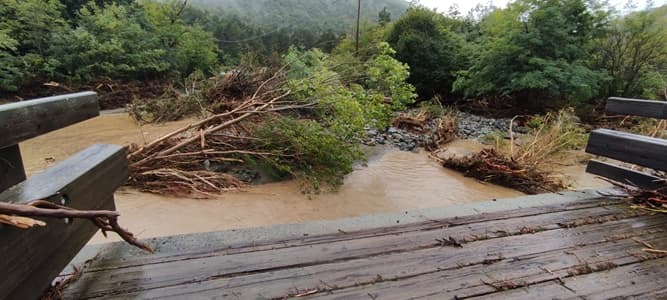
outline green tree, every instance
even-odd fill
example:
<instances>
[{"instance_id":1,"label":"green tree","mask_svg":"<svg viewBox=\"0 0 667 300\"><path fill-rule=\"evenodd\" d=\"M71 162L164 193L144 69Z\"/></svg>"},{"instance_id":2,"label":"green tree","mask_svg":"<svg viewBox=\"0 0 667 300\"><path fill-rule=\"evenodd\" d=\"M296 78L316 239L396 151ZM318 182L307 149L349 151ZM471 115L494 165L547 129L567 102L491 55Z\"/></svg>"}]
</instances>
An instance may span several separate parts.
<instances>
[{"instance_id":1,"label":"green tree","mask_svg":"<svg viewBox=\"0 0 667 300\"><path fill-rule=\"evenodd\" d=\"M20 63L16 56L13 53L16 49L18 42L9 36L7 29L0 31L0 63L0 86L0 90L10 90L12 91L17 89L17 79L23 77L23 73L21 72L19 67Z\"/></svg>"},{"instance_id":2,"label":"green tree","mask_svg":"<svg viewBox=\"0 0 667 300\"><path fill-rule=\"evenodd\" d=\"M64 32L67 24L61 16L62 4L56 0L0 0L0 57L1 61L0 68L0 89L9 90L14 90L27 81L33 80L50 72L56 61L45 56L50 44L53 33Z\"/></svg>"},{"instance_id":3,"label":"green tree","mask_svg":"<svg viewBox=\"0 0 667 300\"><path fill-rule=\"evenodd\" d=\"M206 31L197 24L193 25L186 24L181 16L185 9L184 2L176 1L169 2L165 4L152 1L141 1L141 6L145 12L149 24L149 28L158 36L163 48L167 50L167 60L171 62L173 68L177 71L184 77L197 70L203 71L209 74L218 67L218 49L212 33Z\"/></svg>"},{"instance_id":4,"label":"green tree","mask_svg":"<svg viewBox=\"0 0 667 300\"><path fill-rule=\"evenodd\" d=\"M165 59L167 50L160 46L161 39L142 26L145 22L142 9L114 4L100 7L93 3L79 10L78 28L56 37L50 50L51 57L59 57L60 62L58 69L62 76L79 81L90 81L102 76L117 78L153 77L165 72L170 68L169 62Z\"/></svg>"},{"instance_id":5,"label":"green tree","mask_svg":"<svg viewBox=\"0 0 667 300\"><path fill-rule=\"evenodd\" d=\"M649 98L664 97L664 90L667 86L665 79L667 75L667 18L659 12L667 10L667 5L662 8L651 11L643 11L631 14L614 20L608 30L607 35L598 41L595 59L596 65L610 73L611 80L607 84L602 96L644 97Z\"/></svg>"},{"instance_id":6,"label":"green tree","mask_svg":"<svg viewBox=\"0 0 667 300\"><path fill-rule=\"evenodd\" d=\"M391 22L391 13L388 11L386 5L378 14L378 23L383 26Z\"/></svg>"},{"instance_id":7,"label":"green tree","mask_svg":"<svg viewBox=\"0 0 667 300\"><path fill-rule=\"evenodd\" d=\"M470 68L461 73L454 85L454 91L462 91L468 96L493 95L509 95L536 105L547 104L541 100L585 100L594 96L603 77L602 73L588 68L587 61L591 41L595 36L600 13L589 9L583 0L521 0L511 4L507 9L497 10L486 17L482 23L483 40Z\"/></svg>"},{"instance_id":8,"label":"green tree","mask_svg":"<svg viewBox=\"0 0 667 300\"><path fill-rule=\"evenodd\" d=\"M388 35L387 40L391 46L396 52L395 56L398 60L408 64L410 68L410 76L408 81L415 86L421 99L427 99L437 94L447 95L451 93L453 83L455 79L455 74L465 66L466 59L462 52L464 42L462 38L445 27L446 21L445 17L428 9L418 7L409 9L407 13L395 22Z\"/></svg>"}]
</instances>

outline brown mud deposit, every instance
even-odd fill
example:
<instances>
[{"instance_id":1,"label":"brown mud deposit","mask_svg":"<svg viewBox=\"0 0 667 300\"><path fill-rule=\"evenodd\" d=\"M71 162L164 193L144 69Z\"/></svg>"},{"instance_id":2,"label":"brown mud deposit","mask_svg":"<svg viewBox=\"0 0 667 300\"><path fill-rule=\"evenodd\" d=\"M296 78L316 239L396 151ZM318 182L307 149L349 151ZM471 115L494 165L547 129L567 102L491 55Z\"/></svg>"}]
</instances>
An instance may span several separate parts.
<instances>
[{"instance_id":1,"label":"brown mud deposit","mask_svg":"<svg viewBox=\"0 0 667 300\"><path fill-rule=\"evenodd\" d=\"M406 210L458 204L493 199L520 196L520 192L467 178L456 172L445 169L422 153L405 152L381 147L371 147L368 166L359 166L345 178L345 182L338 192L315 195L303 195L297 181L272 183L250 187L243 191L225 193L217 199L199 200L184 198L172 198L137 192L126 188L116 193L117 209L121 212L120 223L142 238L239 228L347 217L386 212L398 212ZM112 114L99 117L22 143L21 147L27 171L32 174L95 143L112 143L124 145L130 143L143 143L142 132L147 142L192 122L187 120L160 125L147 125L140 128L125 114ZM449 146L454 153L463 153L477 149L478 144L456 141ZM114 235L107 239L98 234L91 243L99 243L119 240Z\"/></svg>"}]
</instances>

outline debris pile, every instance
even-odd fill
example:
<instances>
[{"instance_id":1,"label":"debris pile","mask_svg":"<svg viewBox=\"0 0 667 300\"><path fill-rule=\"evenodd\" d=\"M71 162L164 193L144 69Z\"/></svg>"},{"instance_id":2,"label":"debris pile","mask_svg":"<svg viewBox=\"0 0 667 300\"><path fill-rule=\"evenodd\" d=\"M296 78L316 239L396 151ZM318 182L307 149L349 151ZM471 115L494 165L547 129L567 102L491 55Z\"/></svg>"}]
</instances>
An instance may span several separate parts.
<instances>
[{"instance_id":1,"label":"debris pile","mask_svg":"<svg viewBox=\"0 0 667 300\"><path fill-rule=\"evenodd\" d=\"M667 175L663 172L656 172L658 177L661 178L662 187L651 189L641 188L630 182L624 183L617 182L609 179L602 178L617 187L623 189L628 198L633 202L633 208L645 209L654 212L667 213Z\"/></svg>"},{"instance_id":2,"label":"debris pile","mask_svg":"<svg viewBox=\"0 0 667 300\"><path fill-rule=\"evenodd\" d=\"M446 144L456 139L457 137L457 118L455 114L447 114L440 117L439 121L437 126L431 135L429 142L425 146L426 151L434 151L439 149L440 145Z\"/></svg>"},{"instance_id":3,"label":"debris pile","mask_svg":"<svg viewBox=\"0 0 667 300\"><path fill-rule=\"evenodd\" d=\"M494 147L486 149L472 156L458 158L454 157L439 161L446 167L461 171L467 176L513 188L528 194L534 194L548 192L556 192L564 189L568 186L563 182L563 177L549 170L549 160L562 151L580 149L587 139L587 135L576 119L571 117L571 110L563 110L557 113L549 113L543 116L534 116L530 118L531 129L518 137L513 129L517 117L509 121L508 135L509 141L502 138L495 143Z\"/></svg>"},{"instance_id":4,"label":"debris pile","mask_svg":"<svg viewBox=\"0 0 667 300\"><path fill-rule=\"evenodd\" d=\"M493 149L485 149L480 152L472 156L446 159L441 161L444 167L450 168L461 172L466 176L477 178L484 181L516 189L527 194L534 194L559 191L566 188L560 178L553 176L548 172L540 171L537 167L522 165Z\"/></svg>"},{"instance_id":5,"label":"debris pile","mask_svg":"<svg viewBox=\"0 0 667 300\"><path fill-rule=\"evenodd\" d=\"M285 99L291 92L283 87L287 76L282 69L274 72L269 78L263 77L245 77L240 72L225 78L236 84L244 83L245 88L254 88L253 92L244 91L224 80L208 90L207 95L219 98L212 107L213 114L193 124L179 129L143 146L130 145L128 157L130 170L129 185L147 192L175 195L189 195L194 192L206 196L241 187L244 182L221 170L232 164L242 163L249 159L265 159L274 154L262 150L263 141L253 137L253 129L267 117L278 112L307 107L313 104L296 103Z\"/></svg>"}]
</instances>

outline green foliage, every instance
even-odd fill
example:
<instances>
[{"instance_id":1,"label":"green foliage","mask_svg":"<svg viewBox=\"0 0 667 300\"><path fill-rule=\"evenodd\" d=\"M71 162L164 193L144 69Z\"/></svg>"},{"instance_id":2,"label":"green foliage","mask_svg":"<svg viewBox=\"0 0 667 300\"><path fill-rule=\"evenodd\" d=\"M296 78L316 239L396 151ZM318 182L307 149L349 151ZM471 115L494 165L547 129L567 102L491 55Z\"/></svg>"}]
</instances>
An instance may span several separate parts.
<instances>
[{"instance_id":1,"label":"green foliage","mask_svg":"<svg viewBox=\"0 0 667 300\"><path fill-rule=\"evenodd\" d=\"M145 0L137 3L129 0L101 1L87 1L29 0L25 1L11 0L0 0L0 90L14 90L38 80L54 80L87 83L102 77L118 79L143 79L178 76L184 77L197 70L211 73L217 70L219 51L212 35L199 27L186 24L180 19L179 12L181 7L175 3L161 3Z\"/></svg>"},{"instance_id":2,"label":"green foliage","mask_svg":"<svg viewBox=\"0 0 667 300\"><path fill-rule=\"evenodd\" d=\"M454 90L463 92L468 96L493 95L509 95L529 101L568 100L586 100L596 95L600 83L604 78L602 73L589 68L586 61L591 39L598 33L596 27L600 20L600 12L589 9L583 0L520 0L509 5L507 9L497 10L490 14L482 23L482 32L485 37L478 49L480 49L469 69L461 73L454 85Z\"/></svg>"},{"instance_id":3,"label":"green foliage","mask_svg":"<svg viewBox=\"0 0 667 300\"><path fill-rule=\"evenodd\" d=\"M274 0L192 0L193 5L214 11L217 9L239 17L243 22L252 23L268 28L310 28L310 31L323 32L330 30L338 34L352 31L354 27L356 16L357 0L282 0L278 1ZM386 11L392 16L399 16L405 12L409 4L402 0L375 0L361 2L361 20L376 21L378 12L386 7Z\"/></svg>"},{"instance_id":4,"label":"green foliage","mask_svg":"<svg viewBox=\"0 0 667 300\"><path fill-rule=\"evenodd\" d=\"M378 14L378 23L383 26L391 22L391 13L388 11L386 5Z\"/></svg>"},{"instance_id":5,"label":"green foliage","mask_svg":"<svg viewBox=\"0 0 667 300\"><path fill-rule=\"evenodd\" d=\"M428 99L437 94L448 95L451 91L456 73L466 65L466 58L463 54L463 38L446 28L447 18L435 12L424 8L410 8L407 13L395 22L388 35L387 40L392 48L396 50L395 56L399 61L409 64L411 72L409 82L415 86L419 95L423 99Z\"/></svg>"},{"instance_id":6,"label":"green foliage","mask_svg":"<svg viewBox=\"0 0 667 300\"><path fill-rule=\"evenodd\" d=\"M15 90L25 82L41 76L51 70L51 66L54 62L53 59L44 55L49 46L53 33L63 32L66 27L66 22L61 16L62 4L56 0L0 0L0 90Z\"/></svg>"},{"instance_id":7,"label":"green foliage","mask_svg":"<svg viewBox=\"0 0 667 300\"><path fill-rule=\"evenodd\" d=\"M495 149L502 149L508 145L508 141L505 138L506 132L500 131L495 131L487 134L481 137L480 141L484 144L488 145L492 145Z\"/></svg>"},{"instance_id":8,"label":"green foliage","mask_svg":"<svg viewBox=\"0 0 667 300\"><path fill-rule=\"evenodd\" d=\"M385 96L390 98L390 108L395 111L404 110L409 105L413 103L416 96L414 86L406 82L409 75L409 67L405 64L398 61L392 57L395 52L387 43L381 42L378 46L379 51L377 55L373 57L365 64L367 76L366 87L380 92Z\"/></svg>"},{"instance_id":9,"label":"green foliage","mask_svg":"<svg viewBox=\"0 0 667 300\"><path fill-rule=\"evenodd\" d=\"M8 31L10 31L6 29L0 32L0 61L2 62L0 65L0 90L4 89L9 90L15 90L17 87L17 79L22 77L23 75L18 67L20 62L13 54L19 42L9 36Z\"/></svg>"},{"instance_id":10,"label":"green foliage","mask_svg":"<svg viewBox=\"0 0 667 300\"><path fill-rule=\"evenodd\" d=\"M57 35L49 52L51 56L59 58L59 64L57 69L61 76L79 81L92 81L98 77L105 76L116 78L134 78L142 76L152 77L165 72L171 67L166 58L167 50L161 47L159 37L154 35L141 24L145 23L143 11L135 7L112 4L101 8L93 3L79 10L78 28L68 32Z\"/></svg>"},{"instance_id":11,"label":"green foliage","mask_svg":"<svg viewBox=\"0 0 667 300\"><path fill-rule=\"evenodd\" d=\"M667 86L665 79L667 75L667 16L660 14L661 10L657 9L653 11L640 11L615 20L611 23L605 35L598 40L594 58L595 64L599 67L606 70L611 78L606 84L602 96L640 97L654 99L664 96L664 90ZM667 6L663 6L662 11L667 10Z\"/></svg>"},{"instance_id":12,"label":"green foliage","mask_svg":"<svg viewBox=\"0 0 667 300\"><path fill-rule=\"evenodd\" d=\"M363 81L356 81L356 77L351 81L334 70L340 64L345 64L344 59L336 56L332 57L318 50L313 50L302 52L293 49L286 55L285 60L290 66L290 78L289 85L296 99L304 102L315 101L319 104L315 112L320 120L324 121L327 126L338 135L348 140L360 137L363 133L364 126L368 125L380 128L387 127L393 117L393 111L402 109L415 101L414 87L405 82L408 75L408 69L406 65L399 62L391 57L393 50L385 43L381 42L376 47L381 50L367 61L360 64ZM354 59L351 64L358 63Z\"/></svg>"},{"instance_id":13,"label":"green foliage","mask_svg":"<svg viewBox=\"0 0 667 300\"><path fill-rule=\"evenodd\" d=\"M294 176L305 180L305 187L312 187L316 193L326 186L336 187L342 184L344 175L352 171L354 162L363 158L363 154L359 149L358 143L351 142L343 139L314 120L300 120L287 117L279 117L262 124L256 131L256 136L264 141L263 147L273 154L268 160L269 166L273 169L272 173L281 175L281 177Z\"/></svg>"},{"instance_id":14,"label":"green foliage","mask_svg":"<svg viewBox=\"0 0 667 300\"><path fill-rule=\"evenodd\" d=\"M440 99L436 97L428 101L423 101L419 103L419 110L427 113L430 118L438 118L450 110L445 108L440 101ZM457 114L455 113L453 107L451 110L453 114Z\"/></svg>"},{"instance_id":15,"label":"green foliage","mask_svg":"<svg viewBox=\"0 0 667 300\"><path fill-rule=\"evenodd\" d=\"M533 116L526 122L526 126L529 128L534 129L538 129L543 126L544 126L544 119L538 116Z\"/></svg>"}]
</instances>

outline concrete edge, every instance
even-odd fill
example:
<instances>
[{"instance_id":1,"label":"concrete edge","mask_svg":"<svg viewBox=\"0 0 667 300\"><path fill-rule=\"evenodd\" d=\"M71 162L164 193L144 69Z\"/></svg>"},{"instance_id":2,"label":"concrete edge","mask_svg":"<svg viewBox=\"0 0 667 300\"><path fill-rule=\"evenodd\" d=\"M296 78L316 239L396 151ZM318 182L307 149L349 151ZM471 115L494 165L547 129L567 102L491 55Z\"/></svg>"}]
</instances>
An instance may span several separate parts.
<instances>
[{"instance_id":1,"label":"concrete edge","mask_svg":"<svg viewBox=\"0 0 667 300\"><path fill-rule=\"evenodd\" d=\"M243 245L252 242L259 243L285 239L292 239L308 236L336 233L340 231L353 231L363 229L369 229L413 223L431 220L497 212L506 210L553 205L559 205L616 194L620 193L615 189L588 189L584 190L524 196L515 198L501 199L464 204L414 210L397 213L385 213L346 218L290 224L284 224L261 227L237 229L151 238L143 240L155 248L157 254L173 253L187 249L192 249L192 245L198 245L202 250L213 249L232 248L236 245ZM88 245L74 258L71 264L79 266L84 262L96 256L100 259L122 256L127 257L145 256L150 254L139 250L123 242L115 242L103 244ZM68 267L62 274L67 274L72 269Z\"/></svg>"}]
</instances>

